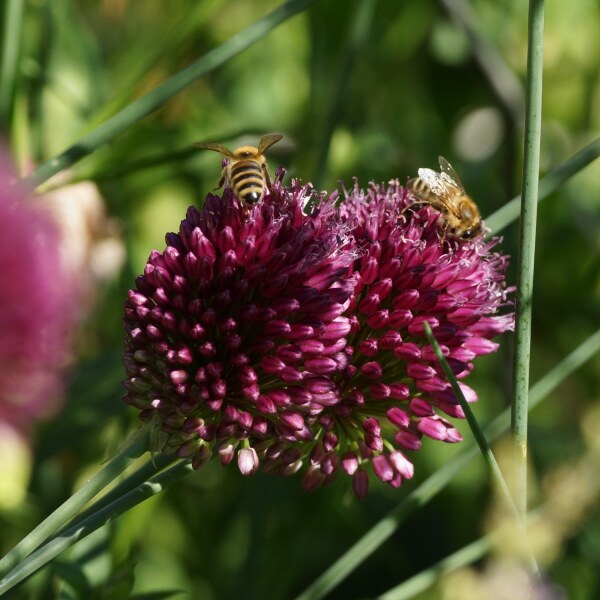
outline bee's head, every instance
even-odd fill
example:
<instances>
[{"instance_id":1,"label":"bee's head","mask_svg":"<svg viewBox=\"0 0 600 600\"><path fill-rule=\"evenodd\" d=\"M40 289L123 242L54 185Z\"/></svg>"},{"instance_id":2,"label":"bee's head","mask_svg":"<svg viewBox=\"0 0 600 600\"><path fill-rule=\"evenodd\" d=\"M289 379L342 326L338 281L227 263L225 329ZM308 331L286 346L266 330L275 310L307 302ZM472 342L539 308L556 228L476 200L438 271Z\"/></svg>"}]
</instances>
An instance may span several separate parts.
<instances>
[{"instance_id":1,"label":"bee's head","mask_svg":"<svg viewBox=\"0 0 600 600\"><path fill-rule=\"evenodd\" d=\"M474 226L462 232L460 237L468 240L473 239L479 236L483 231L483 221L479 220Z\"/></svg>"}]
</instances>

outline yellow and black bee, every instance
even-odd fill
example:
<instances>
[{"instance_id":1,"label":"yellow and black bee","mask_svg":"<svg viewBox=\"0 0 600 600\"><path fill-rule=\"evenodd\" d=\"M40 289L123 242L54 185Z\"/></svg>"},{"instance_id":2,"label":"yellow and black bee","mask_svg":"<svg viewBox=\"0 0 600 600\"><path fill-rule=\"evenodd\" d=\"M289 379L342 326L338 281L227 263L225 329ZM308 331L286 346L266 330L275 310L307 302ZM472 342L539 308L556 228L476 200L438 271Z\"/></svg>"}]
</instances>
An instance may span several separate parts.
<instances>
[{"instance_id":1,"label":"yellow and black bee","mask_svg":"<svg viewBox=\"0 0 600 600\"><path fill-rule=\"evenodd\" d=\"M269 188L271 184L266 160L264 153L268 148L282 139L284 135L278 134L267 134L260 139L258 147L250 146L242 146L237 148L232 152L222 145L214 143L198 143L196 147L215 151L229 158L229 163L223 167L221 178L218 185L219 188L223 186L231 188L236 196L247 206L255 204L260 201L264 194L265 188Z\"/></svg>"},{"instance_id":2,"label":"yellow and black bee","mask_svg":"<svg viewBox=\"0 0 600 600\"><path fill-rule=\"evenodd\" d=\"M444 157L439 156L440 173L427 168L419 168L417 178L409 180L408 185L418 202L430 205L441 213L440 222L444 235L457 238L470 239L479 236L483 231L483 224L479 210L472 198L467 194L459 177L451 165Z\"/></svg>"}]
</instances>

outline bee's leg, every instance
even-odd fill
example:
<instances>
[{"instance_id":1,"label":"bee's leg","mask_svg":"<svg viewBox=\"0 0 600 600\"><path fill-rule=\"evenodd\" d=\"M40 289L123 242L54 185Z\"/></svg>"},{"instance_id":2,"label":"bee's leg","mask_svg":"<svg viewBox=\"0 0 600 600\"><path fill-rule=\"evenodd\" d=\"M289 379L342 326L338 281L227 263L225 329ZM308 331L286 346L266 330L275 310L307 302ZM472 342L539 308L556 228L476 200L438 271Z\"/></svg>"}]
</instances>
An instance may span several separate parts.
<instances>
[{"instance_id":1,"label":"bee's leg","mask_svg":"<svg viewBox=\"0 0 600 600\"><path fill-rule=\"evenodd\" d=\"M271 191L271 185L272 185L270 177L266 163L262 165L262 168L265 180L266 186L269 191Z\"/></svg>"},{"instance_id":2,"label":"bee's leg","mask_svg":"<svg viewBox=\"0 0 600 600\"><path fill-rule=\"evenodd\" d=\"M448 220L444 216L440 216L437 222L438 227L439 231L440 241L442 242L446 241L450 236L451 238L452 232Z\"/></svg>"}]
</instances>

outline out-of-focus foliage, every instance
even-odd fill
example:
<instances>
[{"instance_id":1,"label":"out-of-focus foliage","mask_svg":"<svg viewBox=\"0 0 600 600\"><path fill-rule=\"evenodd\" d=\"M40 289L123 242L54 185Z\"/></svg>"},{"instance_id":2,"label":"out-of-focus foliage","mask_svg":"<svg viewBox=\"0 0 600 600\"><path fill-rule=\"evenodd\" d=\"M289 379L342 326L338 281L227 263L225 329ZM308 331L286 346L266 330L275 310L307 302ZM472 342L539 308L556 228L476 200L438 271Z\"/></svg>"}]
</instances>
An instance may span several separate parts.
<instances>
[{"instance_id":1,"label":"out-of-focus foliage","mask_svg":"<svg viewBox=\"0 0 600 600\"><path fill-rule=\"evenodd\" d=\"M282 163L291 175L331 190L342 182L405 179L422 166L435 167L439 153L450 159L485 216L519 193L522 147L521 99L526 65L527 7L520 0L455 2L377 0L319 1L81 162L51 187L60 187L64 181L94 181L107 205L102 237L117 240L112 251L128 250L124 267L110 251L98 264L115 266L92 281L83 312L65 406L59 417L40 425L31 438L31 475L22 504L0 509L0 542L6 551L109 457L136 423L134 414L120 401L122 300L152 248L164 249L164 232L176 230L188 204L197 204L219 181L220 160L214 153L191 150L195 141L216 141L232 147L273 131L283 132L286 140L269 150L271 169ZM378 485L364 501L356 501L344 479L311 495L301 491L299 479L260 474L245 480L234 467L222 468L216 461L87 539L13 593L15 598L204 598L289 598L303 589L412 488L447 461L458 448L428 443L416 459L418 477L397 491ZM22 173L74 143L81 135L277 6L277 1L217 0L24 0L22 29L10 102L1 116L4 137L12 147ZM595 331L600 321L600 164L592 164L540 206L534 304L532 382ZM600 126L600 6L596 0L547 3L542 169L555 167L597 136ZM420 511L332 594L337 598L374 597L480 536L491 517L487 474L481 459ZM600 387L600 360L598 356L554 392L531 417L532 506L543 505L564 486L578 486L567 477L570 465L583 465L594 452L587 429ZM596 599L600 590L600 521L595 480L583 508L562 532L545 567L549 578L576 600ZM478 391L477 418L485 424L510 402L510 338L505 335L501 351L480 359L468 383ZM505 232L504 251L516 256L516 224ZM453 598L446 584L420 598ZM93 252L79 265L88 281ZM0 9L4 33L10 26L4 5ZM500 63L490 67L488 52Z\"/></svg>"}]
</instances>

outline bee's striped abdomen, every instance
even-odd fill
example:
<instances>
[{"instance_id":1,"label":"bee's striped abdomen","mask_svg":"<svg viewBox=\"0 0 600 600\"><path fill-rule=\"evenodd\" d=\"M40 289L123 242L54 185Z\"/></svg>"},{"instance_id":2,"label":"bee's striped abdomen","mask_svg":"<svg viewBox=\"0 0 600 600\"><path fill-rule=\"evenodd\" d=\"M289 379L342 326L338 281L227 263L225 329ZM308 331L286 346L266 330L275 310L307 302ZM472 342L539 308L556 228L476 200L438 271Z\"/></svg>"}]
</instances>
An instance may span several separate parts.
<instances>
[{"instance_id":1,"label":"bee's striped abdomen","mask_svg":"<svg viewBox=\"0 0 600 600\"><path fill-rule=\"evenodd\" d=\"M259 201L263 194L265 183L265 179L263 169L259 162L251 159L238 161L231 166L231 186L236 196L246 203L253 204Z\"/></svg>"},{"instance_id":2,"label":"bee's striped abdomen","mask_svg":"<svg viewBox=\"0 0 600 600\"><path fill-rule=\"evenodd\" d=\"M410 181L410 187L415 196L424 200L426 200L431 196L430 190L427 185L420 177L416 177Z\"/></svg>"}]
</instances>

